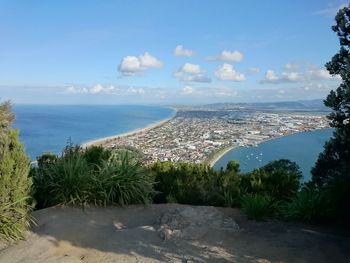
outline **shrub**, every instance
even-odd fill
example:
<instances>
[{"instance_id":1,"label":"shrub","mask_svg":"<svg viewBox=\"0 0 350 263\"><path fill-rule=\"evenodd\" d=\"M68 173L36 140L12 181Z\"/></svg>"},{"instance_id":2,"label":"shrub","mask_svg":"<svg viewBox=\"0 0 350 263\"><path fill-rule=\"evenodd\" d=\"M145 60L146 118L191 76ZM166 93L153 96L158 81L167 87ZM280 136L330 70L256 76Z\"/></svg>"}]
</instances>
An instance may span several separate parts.
<instances>
[{"instance_id":1,"label":"shrub","mask_svg":"<svg viewBox=\"0 0 350 263\"><path fill-rule=\"evenodd\" d=\"M274 201L272 197L266 194L246 194L242 196L241 201L241 205L242 209L250 219L261 220L265 218L274 214L276 207L276 203L274 203Z\"/></svg>"},{"instance_id":2,"label":"shrub","mask_svg":"<svg viewBox=\"0 0 350 263\"><path fill-rule=\"evenodd\" d=\"M110 150L106 149L101 146L90 146L92 147L88 147L83 153L83 156L88 164L93 166L96 170L102 163L102 162L107 160L111 157L112 153Z\"/></svg>"},{"instance_id":3,"label":"shrub","mask_svg":"<svg viewBox=\"0 0 350 263\"><path fill-rule=\"evenodd\" d=\"M150 167L151 172L155 178L155 190L158 192L153 200L157 203L176 202L184 204L201 205L232 206L237 203L237 198L239 195L239 178L237 174L234 170L230 171L224 171L216 172L209 166L205 164L179 163L163 162L164 163L157 162Z\"/></svg>"},{"instance_id":4,"label":"shrub","mask_svg":"<svg viewBox=\"0 0 350 263\"><path fill-rule=\"evenodd\" d=\"M104 205L111 204L124 206L130 204L148 204L152 198L154 193L153 186L153 179L139 163L131 161L126 153L120 161L117 157L113 157L107 161L103 161L98 172L95 173L91 182L89 191L88 192L88 197L89 201L98 204L102 204Z\"/></svg>"},{"instance_id":5,"label":"shrub","mask_svg":"<svg viewBox=\"0 0 350 263\"><path fill-rule=\"evenodd\" d=\"M302 176L299 168L296 163L288 160L281 159L281 160L271 162L268 164L262 167L244 175L242 177L241 187L249 193L267 194L271 196L276 200L286 200L295 194L298 190L300 186L300 180Z\"/></svg>"},{"instance_id":6,"label":"shrub","mask_svg":"<svg viewBox=\"0 0 350 263\"><path fill-rule=\"evenodd\" d=\"M295 220L307 222L318 221L324 219L328 216L330 211L328 209L329 207L327 199L325 198L325 194L321 192L314 189L309 188L305 188L292 197L290 201L285 203L281 208L282 217L288 220Z\"/></svg>"},{"instance_id":7,"label":"shrub","mask_svg":"<svg viewBox=\"0 0 350 263\"><path fill-rule=\"evenodd\" d=\"M9 103L4 103L0 105L0 239L11 240L16 240L24 237L24 232L29 225L31 221L29 214L32 208L30 196L31 180L28 176L30 164L29 158L25 154L23 147L19 141L18 136L18 132L12 129L11 126L13 119L13 115L11 112L11 107Z\"/></svg>"},{"instance_id":8,"label":"shrub","mask_svg":"<svg viewBox=\"0 0 350 263\"><path fill-rule=\"evenodd\" d=\"M319 189L324 195L328 205L329 205L328 214L327 218L330 218L338 224L342 225L350 229L349 219L350 221L350 180L345 180L345 178L338 178L331 181L326 187ZM350 178L350 175L347 176Z\"/></svg>"},{"instance_id":9,"label":"shrub","mask_svg":"<svg viewBox=\"0 0 350 263\"><path fill-rule=\"evenodd\" d=\"M83 204L87 202L86 197L89 184L91 180L92 170L85 158L80 148L76 146L68 145L65 149L61 157L54 159L54 161L37 163L39 166L33 171L34 194L38 204L37 208L41 208L59 204Z\"/></svg>"},{"instance_id":10,"label":"shrub","mask_svg":"<svg viewBox=\"0 0 350 263\"><path fill-rule=\"evenodd\" d=\"M208 165L202 164L180 163L162 162L157 162L150 167L150 171L154 176L156 182L155 187L157 194L153 200L157 203L164 203L170 200L175 200L180 203L187 204L206 204L208 200L208 192L207 190L209 179L213 174L213 170Z\"/></svg>"},{"instance_id":11,"label":"shrub","mask_svg":"<svg viewBox=\"0 0 350 263\"><path fill-rule=\"evenodd\" d=\"M38 167L32 169L33 184L34 194L37 201L37 208L42 208L54 205L63 204L69 204L84 205L90 203L102 205L112 204L119 205L124 205L140 203L148 203L153 193L153 183L152 179L141 166L138 162L130 160L127 153L123 154L120 153L116 154L100 147L93 147L83 150L78 146L68 144L60 157L45 154L38 158Z\"/></svg>"}]
</instances>

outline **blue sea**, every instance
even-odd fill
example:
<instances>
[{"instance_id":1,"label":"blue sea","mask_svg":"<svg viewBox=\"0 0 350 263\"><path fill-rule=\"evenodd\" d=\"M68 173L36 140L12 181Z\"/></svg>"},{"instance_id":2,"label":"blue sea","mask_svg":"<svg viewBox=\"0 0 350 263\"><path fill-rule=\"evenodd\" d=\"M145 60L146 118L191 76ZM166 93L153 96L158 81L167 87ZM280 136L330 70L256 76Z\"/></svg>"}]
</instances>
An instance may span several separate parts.
<instances>
[{"instance_id":1,"label":"blue sea","mask_svg":"<svg viewBox=\"0 0 350 263\"><path fill-rule=\"evenodd\" d=\"M20 130L20 139L25 145L26 151L33 160L44 152L51 152L59 154L69 140L76 144L80 144L87 141L123 133L147 126L173 116L176 111L170 108L151 106L121 105L58 105L14 105L13 109L16 115L16 118L14 126Z\"/></svg>"},{"instance_id":2,"label":"blue sea","mask_svg":"<svg viewBox=\"0 0 350 263\"><path fill-rule=\"evenodd\" d=\"M242 172L248 172L264 165L271 161L281 159L290 159L298 164L303 174L303 181L309 181L311 177L310 171L317 159L320 152L322 152L324 144L332 135L333 129L324 129L299 133L267 141L260 144L256 147L242 147L236 148L228 152L219 160L215 163L214 168L215 169L225 168L229 160L237 160L240 164L240 168Z\"/></svg>"}]
</instances>

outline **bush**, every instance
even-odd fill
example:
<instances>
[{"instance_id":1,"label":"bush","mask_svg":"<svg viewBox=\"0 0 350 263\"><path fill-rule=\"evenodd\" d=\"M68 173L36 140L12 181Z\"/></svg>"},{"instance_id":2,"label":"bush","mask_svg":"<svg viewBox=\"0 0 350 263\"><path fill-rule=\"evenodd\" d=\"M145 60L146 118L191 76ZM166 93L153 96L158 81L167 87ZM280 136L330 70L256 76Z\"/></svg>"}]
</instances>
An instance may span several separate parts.
<instances>
[{"instance_id":1,"label":"bush","mask_svg":"<svg viewBox=\"0 0 350 263\"><path fill-rule=\"evenodd\" d=\"M104 205L112 204L117 205L124 205L140 203L144 204L149 202L153 193L153 183L152 179L145 171L138 162L131 161L128 156L127 151L124 155L120 153L116 154L101 147L92 147L84 150L69 143L60 157L45 154L38 158L38 167L32 169L33 184L34 194L37 201L37 209L60 204L70 204L83 205L91 203L95 204Z\"/></svg>"},{"instance_id":2,"label":"bush","mask_svg":"<svg viewBox=\"0 0 350 263\"><path fill-rule=\"evenodd\" d=\"M87 202L86 198L89 185L91 181L92 174L92 170L85 158L83 153L80 148L76 146L68 145L65 149L61 157L54 158L49 162L39 162L42 158L38 158L38 166L33 173L34 194L38 204L37 208L42 208L59 204L83 204Z\"/></svg>"},{"instance_id":3,"label":"bush","mask_svg":"<svg viewBox=\"0 0 350 263\"><path fill-rule=\"evenodd\" d=\"M201 205L230 206L234 205L239 195L239 179L235 171L226 171L216 172L206 164L199 164L185 163L157 162L150 167L151 172L155 178L155 189L157 193L153 201L157 203L176 202L184 204Z\"/></svg>"},{"instance_id":4,"label":"bush","mask_svg":"<svg viewBox=\"0 0 350 263\"><path fill-rule=\"evenodd\" d=\"M12 129L11 126L13 119L13 115L11 112L11 107L9 103L4 103L0 105L0 239L9 240L16 240L24 237L24 232L29 225L31 221L29 214L32 208L30 195L31 183L31 179L28 177L30 165L30 160L25 154L23 147L19 141L18 136L18 132Z\"/></svg>"},{"instance_id":5,"label":"bush","mask_svg":"<svg viewBox=\"0 0 350 263\"><path fill-rule=\"evenodd\" d=\"M241 201L241 205L242 209L250 219L261 220L274 214L274 213L276 209L276 203L274 203L274 201L272 197L266 194L246 194L242 196Z\"/></svg>"},{"instance_id":6,"label":"bush","mask_svg":"<svg viewBox=\"0 0 350 263\"><path fill-rule=\"evenodd\" d=\"M124 206L130 204L146 204L150 202L154 194L153 183L154 182L144 168L136 162L131 162L129 159L128 154L125 154L121 160L112 158L107 161L103 161L99 170L92 178L91 187L88 192L88 199L93 203L106 205L111 204Z\"/></svg>"},{"instance_id":7,"label":"bush","mask_svg":"<svg viewBox=\"0 0 350 263\"><path fill-rule=\"evenodd\" d=\"M299 190L300 186L300 181L302 174L297 164L288 160L283 159L271 162L268 164L262 167L244 175L242 175L242 180L241 187L249 193L266 194L272 196L276 200L286 200L295 194Z\"/></svg>"},{"instance_id":8,"label":"bush","mask_svg":"<svg viewBox=\"0 0 350 263\"><path fill-rule=\"evenodd\" d=\"M319 221L328 217L330 211L328 210L329 206L328 201L324 193L316 190L315 189L305 188L292 197L290 201L286 203L281 207L281 211L282 217L288 220L294 220L306 222Z\"/></svg>"},{"instance_id":9,"label":"bush","mask_svg":"<svg viewBox=\"0 0 350 263\"><path fill-rule=\"evenodd\" d=\"M350 229L350 223L349 225L350 219L350 180L346 180L343 178L338 178L333 180L325 187L320 190L325 196L327 203L329 206L327 219L328 218L332 219L336 223L344 226ZM350 178L350 175L347 176Z\"/></svg>"},{"instance_id":10,"label":"bush","mask_svg":"<svg viewBox=\"0 0 350 263\"><path fill-rule=\"evenodd\" d=\"M96 170L101 165L103 161L107 160L111 157L112 153L110 150L106 149L101 146L90 146L92 147L88 147L83 153L83 156L88 164L93 166Z\"/></svg>"}]
</instances>

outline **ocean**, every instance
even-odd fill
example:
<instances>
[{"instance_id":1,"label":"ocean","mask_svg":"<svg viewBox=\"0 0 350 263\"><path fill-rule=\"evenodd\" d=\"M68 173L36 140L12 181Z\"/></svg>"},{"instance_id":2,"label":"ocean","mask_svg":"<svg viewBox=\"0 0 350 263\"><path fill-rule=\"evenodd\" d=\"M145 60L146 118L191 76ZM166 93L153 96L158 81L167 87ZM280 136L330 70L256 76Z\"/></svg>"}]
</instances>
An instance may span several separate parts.
<instances>
[{"instance_id":1,"label":"ocean","mask_svg":"<svg viewBox=\"0 0 350 263\"><path fill-rule=\"evenodd\" d=\"M44 152L52 152L58 155L69 140L76 144L80 144L92 140L100 138L124 133L156 123L175 115L175 110L170 108L151 106L127 105L26 105L14 105L13 110L16 115L14 127L20 129L20 139L24 144L27 153L33 161Z\"/></svg>"},{"instance_id":2,"label":"ocean","mask_svg":"<svg viewBox=\"0 0 350 263\"><path fill-rule=\"evenodd\" d=\"M288 159L295 162L299 165L303 175L303 181L309 181L311 177L310 171L317 159L320 152L322 152L324 144L332 135L333 129L322 129L313 131L297 133L292 135L282 137L264 142L255 147L242 147L236 148L228 152L214 164L214 169L218 170L222 167L225 167L229 160L237 160L240 164L240 168L242 172L248 172L264 165L271 161L281 159Z\"/></svg>"}]
</instances>

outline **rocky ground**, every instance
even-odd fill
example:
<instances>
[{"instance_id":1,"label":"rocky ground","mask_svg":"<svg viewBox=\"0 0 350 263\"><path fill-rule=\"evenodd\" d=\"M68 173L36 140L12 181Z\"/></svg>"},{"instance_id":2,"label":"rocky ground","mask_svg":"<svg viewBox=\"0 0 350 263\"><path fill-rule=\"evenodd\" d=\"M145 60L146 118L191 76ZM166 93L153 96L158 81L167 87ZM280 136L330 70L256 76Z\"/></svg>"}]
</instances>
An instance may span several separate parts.
<instances>
[{"instance_id":1,"label":"rocky ground","mask_svg":"<svg viewBox=\"0 0 350 263\"><path fill-rule=\"evenodd\" d=\"M133 206L125 208L92 208L55 207L34 212L38 225L28 232L27 239L11 245L0 244L0 262L10 263L15 262L145 262L316 262L350 262L350 238L325 228L308 226L299 224L274 221L257 222L246 219L238 209L191 206L172 204L165 205Z\"/></svg>"}]
</instances>

